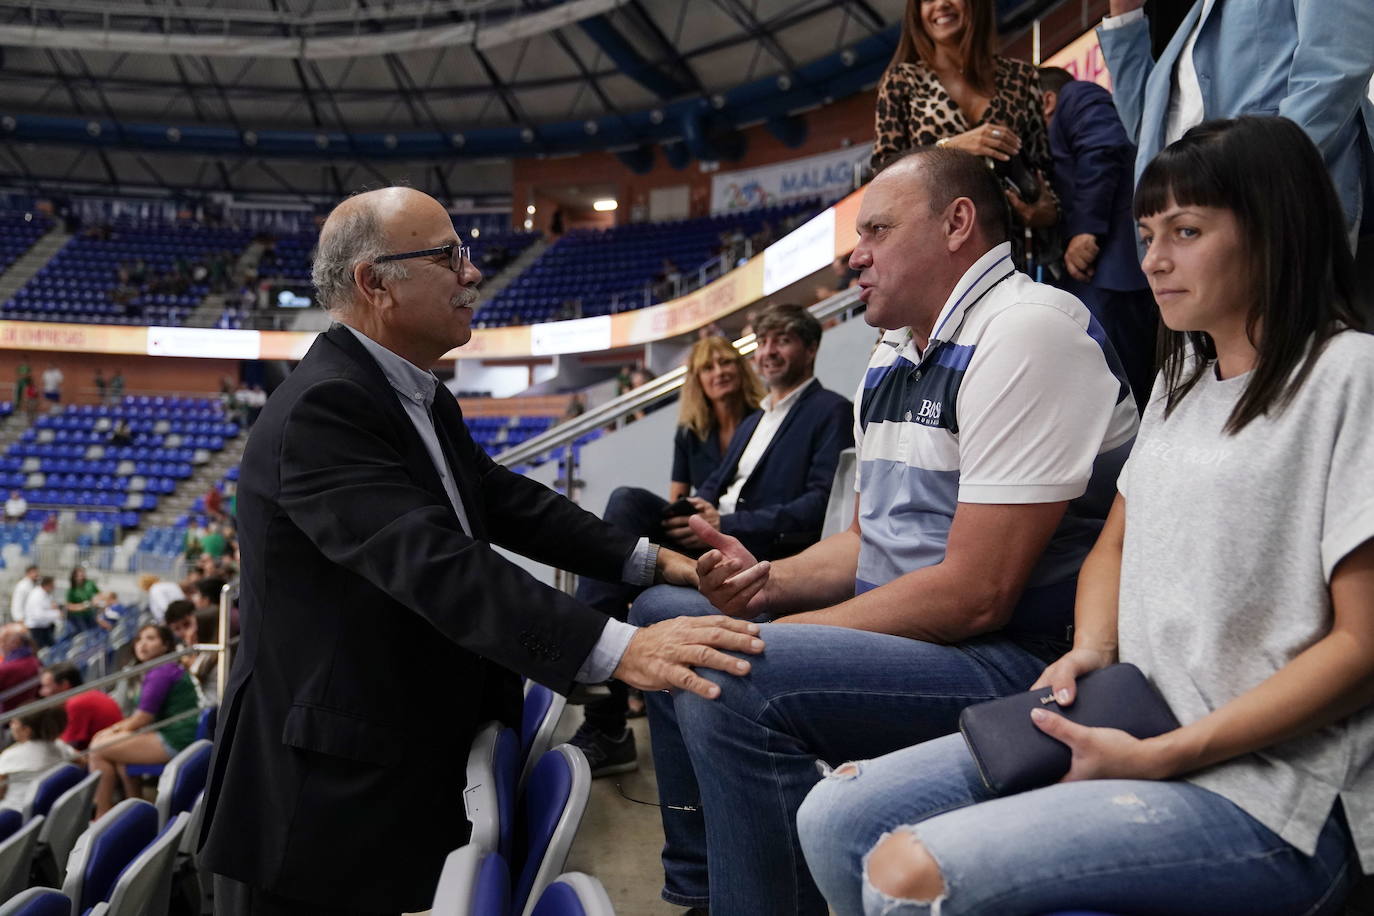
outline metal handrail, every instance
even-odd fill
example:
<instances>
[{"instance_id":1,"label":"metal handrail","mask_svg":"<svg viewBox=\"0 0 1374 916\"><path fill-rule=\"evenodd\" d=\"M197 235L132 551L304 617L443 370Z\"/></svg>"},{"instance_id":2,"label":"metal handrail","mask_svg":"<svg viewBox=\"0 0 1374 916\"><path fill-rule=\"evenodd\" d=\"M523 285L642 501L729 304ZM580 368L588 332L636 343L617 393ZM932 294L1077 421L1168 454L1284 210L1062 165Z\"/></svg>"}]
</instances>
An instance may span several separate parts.
<instances>
[{"instance_id":1,"label":"metal handrail","mask_svg":"<svg viewBox=\"0 0 1374 916\"><path fill-rule=\"evenodd\" d=\"M679 366L637 388L633 389L525 441L495 456L496 462L508 466L528 463L544 453L573 442L582 435L618 422L627 416L679 391L685 380L686 368ZM859 289L853 286L810 307L811 315L822 321L849 311L858 303ZM752 353L757 346L755 335L749 334L734 341L733 345L743 356Z\"/></svg>"},{"instance_id":2,"label":"metal handrail","mask_svg":"<svg viewBox=\"0 0 1374 916\"><path fill-rule=\"evenodd\" d=\"M127 667L111 674L86 682L69 690L32 701L15 709L0 713L0 724L23 715L64 704L67 699L90 690L104 687L143 673L154 668L190 654L205 652L224 652L225 646L217 644L196 644L180 648L151 660Z\"/></svg>"}]
</instances>

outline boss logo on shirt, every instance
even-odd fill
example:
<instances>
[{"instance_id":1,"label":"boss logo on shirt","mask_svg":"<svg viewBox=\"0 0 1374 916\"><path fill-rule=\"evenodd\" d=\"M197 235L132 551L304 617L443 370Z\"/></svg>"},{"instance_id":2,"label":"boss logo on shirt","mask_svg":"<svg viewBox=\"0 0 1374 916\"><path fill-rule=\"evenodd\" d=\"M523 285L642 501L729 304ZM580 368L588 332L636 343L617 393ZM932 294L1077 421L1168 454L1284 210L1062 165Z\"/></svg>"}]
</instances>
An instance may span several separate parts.
<instances>
[{"instance_id":1,"label":"boss logo on shirt","mask_svg":"<svg viewBox=\"0 0 1374 916\"><path fill-rule=\"evenodd\" d=\"M921 399L919 407L914 413L908 412L906 419L928 426L939 426L942 409L942 402L929 399Z\"/></svg>"}]
</instances>

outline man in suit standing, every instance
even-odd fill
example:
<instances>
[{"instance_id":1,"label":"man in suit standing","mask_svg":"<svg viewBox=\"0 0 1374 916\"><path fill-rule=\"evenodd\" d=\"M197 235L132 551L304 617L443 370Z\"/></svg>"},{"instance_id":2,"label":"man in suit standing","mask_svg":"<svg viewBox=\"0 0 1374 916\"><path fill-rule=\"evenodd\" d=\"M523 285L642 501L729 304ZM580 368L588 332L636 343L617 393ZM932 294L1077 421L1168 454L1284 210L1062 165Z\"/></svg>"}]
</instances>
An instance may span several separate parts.
<instances>
[{"instance_id":1,"label":"man in suit standing","mask_svg":"<svg viewBox=\"0 0 1374 916\"><path fill-rule=\"evenodd\" d=\"M674 686L719 696L688 664L744 670L720 649L762 650L752 628L719 618L704 624L674 620L665 628L631 629L538 582L491 549L497 544L580 574L636 581L692 582L691 564L680 555L622 535L559 495L492 462L467 433L456 401L429 370L446 352L467 342L480 273L469 260L441 203L413 189L389 188L353 197L336 207L323 227L312 274L321 302L340 323L322 335L266 406L244 453L238 499L242 557L240 646L228 684L208 789L202 860L215 875L218 914L377 914L428 909L445 854L467 840L461 774L472 736L486 719L520 720L519 673L560 690L614 676L648 691Z\"/></svg>"},{"instance_id":2,"label":"man in suit standing","mask_svg":"<svg viewBox=\"0 0 1374 916\"><path fill-rule=\"evenodd\" d=\"M1374 164L1369 145L1374 134L1374 106L1366 96L1374 70L1374 15L1367 0L1196 0L1157 60L1153 58L1143 0L1110 0L1109 12L1097 34L1114 86L1114 100L1128 135L1138 146L1134 177L1137 182L1147 163L1162 149L1201 121L1252 114L1284 116L1301 126L1320 149L1341 199L1353 241L1361 224L1363 193Z\"/></svg>"},{"instance_id":3,"label":"man in suit standing","mask_svg":"<svg viewBox=\"0 0 1374 916\"><path fill-rule=\"evenodd\" d=\"M767 307L754 323L758 346L753 361L769 390L762 406L741 421L718 468L690 500L695 513L661 518L663 500L639 488L619 488L612 493L604 517L628 534L641 535L661 529L667 538L695 558L708 548L689 526L688 517L697 517L716 530L737 537L760 558L775 559L794 554L819 540L840 451L853 445L852 404L844 397L823 387L813 374L823 331L819 321L798 304L780 304ZM623 683L612 682L609 695L587 705L585 722L571 741L586 752L594 777L626 772L638 767L634 733L626 727L628 690ZM624 619L630 603L643 589L586 579L579 585L578 598L609 615Z\"/></svg>"},{"instance_id":4,"label":"man in suit standing","mask_svg":"<svg viewBox=\"0 0 1374 916\"><path fill-rule=\"evenodd\" d=\"M1053 162L1052 183L1060 202L1066 276L1057 285L1079 297L1099 321L1123 365L1139 408L1143 411L1153 383L1158 311L1137 257L1135 221L1132 215L1134 146L1126 136L1109 92L1095 83L1075 79L1064 69L1046 67L1038 70Z\"/></svg>"}]
</instances>

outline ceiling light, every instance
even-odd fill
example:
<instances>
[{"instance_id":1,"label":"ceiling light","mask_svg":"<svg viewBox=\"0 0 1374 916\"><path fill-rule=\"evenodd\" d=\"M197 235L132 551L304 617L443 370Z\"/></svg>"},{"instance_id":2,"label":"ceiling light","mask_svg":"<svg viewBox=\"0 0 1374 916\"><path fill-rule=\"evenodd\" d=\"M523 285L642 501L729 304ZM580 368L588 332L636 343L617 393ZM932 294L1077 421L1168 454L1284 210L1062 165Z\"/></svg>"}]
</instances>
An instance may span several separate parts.
<instances>
[{"instance_id":1,"label":"ceiling light","mask_svg":"<svg viewBox=\"0 0 1374 916\"><path fill-rule=\"evenodd\" d=\"M471 229L470 234L472 238L478 238L480 235L480 229L475 227Z\"/></svg>"},{"instance_id":2,"label":"ceiling light","mask_svg":"<svg viewBox=\"0 0 1374 916\"><path fill-rule=\"evenodd\" d=\"M596 200L593 204L594 211L607 212L616 210L618 206L618 202L613 199Z\"/></svg>"},{"instance_id":3,"label":"ceiling light","mask_svg":"<svg viewBox=\"0 0 1374 916\"><path fill-rule=\"evenodd\" d=\"M532 215L536 213L536 206L533 204L529 204L526 208L527 214Z\"/></svg>"}]
</instances>

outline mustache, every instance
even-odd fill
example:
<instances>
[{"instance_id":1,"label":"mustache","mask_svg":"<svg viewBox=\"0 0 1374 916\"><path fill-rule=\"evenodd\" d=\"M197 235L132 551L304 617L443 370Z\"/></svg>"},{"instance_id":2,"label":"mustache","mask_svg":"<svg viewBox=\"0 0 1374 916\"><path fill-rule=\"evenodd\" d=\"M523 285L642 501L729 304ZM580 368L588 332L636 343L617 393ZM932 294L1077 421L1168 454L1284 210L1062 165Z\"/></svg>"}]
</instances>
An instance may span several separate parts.
<instances>
[{"instance_id":1,"label":"mustache","mask_svg":"<svg viewBox=\"0 0 1374 916\"><path fill-rule=\"evenodd\" d=\"M470 308L474 307L479 297L478 289L471 287L466 287L462 289L452 298L450 303L452 307L464 306Z\"/></svg>"}]
</instances>

